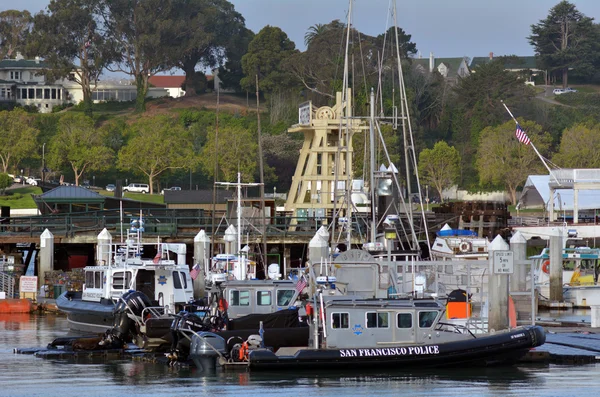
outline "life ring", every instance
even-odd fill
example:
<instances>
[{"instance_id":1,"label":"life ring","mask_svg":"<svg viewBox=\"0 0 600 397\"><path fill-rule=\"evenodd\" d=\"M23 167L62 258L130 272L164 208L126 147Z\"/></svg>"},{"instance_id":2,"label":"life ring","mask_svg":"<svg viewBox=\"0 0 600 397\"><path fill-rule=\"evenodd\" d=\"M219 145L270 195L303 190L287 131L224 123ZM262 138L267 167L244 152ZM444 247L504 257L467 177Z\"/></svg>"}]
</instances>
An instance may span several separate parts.
<instances>
[{"instance_id":1,"label":"life ring","mask_svg":"<svg viewBox=\"0 0 600 397\"><path fill-rule=\"evenodd\" d=\"M459 244L459 248L460 252L464 252L463 253L471 251L471 245L469 242L465 241L464 241Z\"/></svg>"},{"instance_id":2,"label":"life ring","mask_svg":"<svg viewBox=\"0 0 600 397\"><path fill-rule=\"evenodd\" d=\"M542 270L544 273L549 274L549 270L550 262L551 261L547 260L543 262L542 266Z\"/></svg>"}]
</instances>

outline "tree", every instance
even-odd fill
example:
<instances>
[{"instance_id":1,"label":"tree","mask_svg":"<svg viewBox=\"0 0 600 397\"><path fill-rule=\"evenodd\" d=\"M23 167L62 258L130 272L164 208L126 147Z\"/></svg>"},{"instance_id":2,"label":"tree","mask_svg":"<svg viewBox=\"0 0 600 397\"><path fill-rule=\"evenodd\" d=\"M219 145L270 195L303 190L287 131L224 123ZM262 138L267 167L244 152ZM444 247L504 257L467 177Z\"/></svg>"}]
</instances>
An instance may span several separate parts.
<instances>
[{"instance_id":1,"label":"tree","mask_svg":"<svg viewBox=\"0 0 600 397\"><path fill-rule=\"evenodd\" d=\"M487 127L481 132L480 141L477 152L477 168L482 183L490 183L500 186L509 192L513 205L517 202L516 189L522 185L530 174L543 172L544 166L530 145L526 145L518 141L515 135L515 123L510 121L496 127ZM541 154L547 154L551 141L551 135L543 131L541 126L533 122L520 121L519 123Z\"/></svg>"},{"instance_id":2,"label":"tree","mask_svg":"<svg viewBox=\"0 0 600 397\"><path fill-rule=\"evenodd\" d=\"M569 168L600 168L600 125L587 126L584 124L578 124L567 129L563 132L558 153L552 157L552 161L556 164L566 166Z\"/></svg>"},{"instance_id":3,"label":"tree","mask_svg":"<svg viewBox=\"0 0 600 397\"><path fill-rule=\"evenodd\" d=\"M130 126L127 134L129 139L118 154L118 166L121 170L130 171L147 177L150 188L150 193L153 193L155 179L164 172L168 170L193 168L197 162L193 151L192 142L186 129L172 117L162 116L145 117L140 119Z\"/></svg>"},{"instance_id":4,"label":"tree","mask_svg":"<svg viewBox=\"0 0 600 397\"><path fill-rule=\"evenodd\" d=\"M12 178L6 173L0 173L0 192L1 194L5 194L5 190L13 184L13 178Z\"/></svg>"},{"instance_id":5,"label":"tree","mask_svg":"<svg viewBox=\"0 0 600 397\"><path fill-rule=\"evenodd\" d=\"M443 190L449 188L457 182L459 176L460 156L457 150L442 140L434 145L433 149L424 149L419 155L419 161L418 168L422 183L429 184L436 189L442 202L444 198L443 194Z\"/></svg>"},{"instance_id":6,"label":"tree","mask_svg":"<svg viewBox=\"0 0 600 397\"><path fill-rule=\"evenodd\" d=\"M146 100L149 86L148 79L159 72L167 70L174 66L168 56L170 47L179 40L176 36L181 30L181 26L185 21L175 21L177 13L174 1L154 0L104 0L105 6L103 13L107 35L119 56L114 64L110 65L107 69L113 72L119 72L127 74L134 78L137 90L136 103L136 112L145 112Z\"/></svg>"},{"instance_id":7,"label":"tree","mask_svg":"<svg viewBox=\"0 0 600 397\"><path fill-rule=\"evenodd\" d=\"M222 89L232 89L238 92L243 92L240 82L244 76L242 65L242 57L247 53L249 44L255 36L251 30L245 28L241 29L234 42L226 48L226 63L218 68L218 75Z\"/></svg>"},{"instance_id":8,"label":"tree","mask_svg":"<svg viewBox=\"0 0 600 397\"><path fill-rule=\"evenodd\" d=\"M406 33L402 28L398 27L398 45L401 58L405 59L416 54L417 50L416 44L410 41L412 37L412 35ZM376 44L378 48L383 48L385 40L387 42L386 46L390 46L392 53L396 54L396 29L393 25L383 34L378 35L376 39Z\"/></svg>"},{"instance_id":9,"label":"tree","mask_svg":"<svg viewBox=\"0 0 600 397\"><path fill-rule=\"evenodd\" d=\"M203 170L208 176L214 177L215 162L218 158L219 169L223 177L225 182L233 182L237 180L237 173L241 172L242 180L246 182L250 182L254 180L254 176L257 166L257 153L258 147L256 139L250 131L240 125L230 124L219 129L219 147L216 151L215 144L215 134L210 134L206 143L203 149L200 162Z\"/></svg>"},{"instance_id":10,"label":"tree","mask_svg":"<svg viewBox=\"0 0 600 397\"><path fill-rule=\"evenodd\" d=\"M18 51L25 52L25 46L32 24L32 17L29 11L6 10L1 12L0 13L0 60L6 57L11 57Z\"/></svg>"},{"instance_id":11,"label":"tree","mask_svg":"<svg viewBox=\"0 0 600 397\"><path fill-rule=\"evenodd\" d=\"M459 79L454 89L454 94L451 143L458 149L461 156L461 180L463 184L472 185L477 184L475 161L477 149L481 139L480 134L485 127L497 125L505 120L507 115L502 100L512 108L516 108L531 100L534 94L533 90L527 86L519 75L506 71L502 60L495 60L488 63L477 66L469 76Z\"/></svg>"},{"instance_id":12,"label":"tree","mask_svg":"<svg viewBox=\"0 0 600 397\"><path fill-rule=\"evenodd\" d=\"M21 109L16 109L12 111L4 111L0 112L0 160L4 174L12 168L16 168L21 160L37 152L37 138L39 131L34 125L35 121L33 117Z\"/></svg>"},{"instance_id":13,"label":"tree","mask_svg":"<svg viewBox=\"0 0 600 397\"><path fill-rule=\"evenodd\" d=\"M544 69L561 72L563 88L568 86L568 70L572 69L581 75L588 75L594 72L593 64L598 52L598 32L593 23L593 18L587 17L576 9L575 5L566 1L562 1L551 9L547 18L542 20L537 25L531 25L532 35L528 37L529 42L535 48L536 56Z\"/></svg>"},{"instance_id":14,"label":"tree","mask_svg":"<svg viewBox=\"0 0 600 397\"><path fill-rule=\"evenodd\" d=\"M307 32L305 33L304 40L305 46L308 48L314 39L319 37L328 29L328 25L324 24L316 24L308 28Z\"/></svg>"},{"instance_id":15,"label":"tree","mask_svg":"<svg viewBox=\"0 0 600 397\"><path fill-rule=\"evenodd\" d=\"M242 66L245 77L240 81L241 87L251 92L255 92L255 79L258 74L259 90L268 94L278 89L290 87L293 83L293 79L292 75L283 69L283 63L292 55L297 52L295 45L279 27L266 26L253 38L248 47L248 51L242 58Z\"/></svg>"},{"instance_id":16,"label":"tree","mask_svg":"<svg viewBox=\"0 0 600 397\"><path fill-rule=\"evenodd\" d=\"M59 120L57 133L52 139L49 146L48 162L53 168L58 169L65 166L70 167L74 173L75 185L79 187L79 180L86 172L107 170L110 166L114 156L114 152L105 145L106 137L102 130L95 128L93 120L86 115L74 113L67 113Z\"/></svg>"},{"instance_id":17,"label":"tree","mask_svg":"<svg viewBox=\"0 0 600 397\"><path fill-rule=\"evenodd\" d=\"M176 35L177 39L168 49L170 58L174 66L181 68L186 74L185 86L186 96L196 95L196 69L198 65L204 68L213 68L223 63L228 55L233 55L239 44L243 45L243 39L240 43L240 37L244 37L246 30L243 16L234 10L234 6L227 0L175 0L175 9L180 12L176 19L176 23L180 30Z\"/></svg>"},{"instance_id":18,"label":"tree","mask_svg":"<svg viewBox=\"0 0 600 397\"><path fill-rule=\"evenodd\" d=\"M46 12L41 12L36 15L34 21L34 28L28 44L29 52L43 57L49 68L44 71L45 76L52 81L61 78L68 78L74 81L82 87L84 111L88 117L92 112L92 91L105 67L117 57L102 31L102 25L99 7L101 0L52 0L48 6Z\"/></svg>"}]
</instances>

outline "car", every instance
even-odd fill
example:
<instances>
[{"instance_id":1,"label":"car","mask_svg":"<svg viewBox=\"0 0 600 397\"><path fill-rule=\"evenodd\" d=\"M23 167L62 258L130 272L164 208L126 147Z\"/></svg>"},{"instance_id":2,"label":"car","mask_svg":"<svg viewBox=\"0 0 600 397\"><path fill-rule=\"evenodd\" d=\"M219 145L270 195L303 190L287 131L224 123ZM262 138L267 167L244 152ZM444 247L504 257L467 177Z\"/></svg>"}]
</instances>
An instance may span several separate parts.
<instances>
[{"instance_id":1,"label":"car","mask_svg":"<svg viewBox=\"0 0 600 397\"><path fill-rule=\"evenodd\" d=\"M37 186L40 182L41 184L41 178L37 178L29 177L26 179L26 183L33 186Z\"/></svg>"},{"instance_id":2,"label":"car","mask_svg":"<svg viewBox=\"0 0 600 397\"><path fill-rule=\"evenodd\" d=\"M568 87L564 89L564 93L574 93L578 92L577 90L569 87Z\"/></svg>"},{"instance_id":3,"label":"car","mask_svg":"<svg viewBox=\"0 0 600 397\"><path fill-rule=\"evenodd\" d=\"M108 184L107 186L106 184L105 190L109 192L114 192L116 188L117 187L113 184Z\"/></svg>"},{"instance_id":4,"label":"car","mask_svg":"<svg viewBox=\"0 0 600 397\"><path fill-rule=\"evenodd\" d=\"M13 182L16 183L22 183L23 181L23 177L18 175L13 177Z\"/></svg>"},{"instance_id":5,"label":"car","mask_svg":"<svg viewBox=\"0 0 600 397\"><path fill-rule=\"evenodd\" d=\"M564 89L557 89L559 88L555 89L554 88L553 93L554 95L558 95L562 94L566 92Z\"/></svg>"},{"instance_id":6,"label":"car","mask_svg":"<svg viewBox=\"0 0 600 397\"><path fill-rule=\"evenodd\" d=\"M131 183L123 188L123 192L127 192L140 193L146 194L149 193L150 189L148 184L135 183Z\"/></svg>"},{"instance_id":7,"label":"car","mask_svg":"<svg viewBox=\"0 0 600 397\"><path fill-rule=\"evenodd\" d=\"M164 195L165 191L179 191L183 190L180 188L182 187L174 186L173 187L162 189L161 194Z\"/></svg>"}]
</instances>

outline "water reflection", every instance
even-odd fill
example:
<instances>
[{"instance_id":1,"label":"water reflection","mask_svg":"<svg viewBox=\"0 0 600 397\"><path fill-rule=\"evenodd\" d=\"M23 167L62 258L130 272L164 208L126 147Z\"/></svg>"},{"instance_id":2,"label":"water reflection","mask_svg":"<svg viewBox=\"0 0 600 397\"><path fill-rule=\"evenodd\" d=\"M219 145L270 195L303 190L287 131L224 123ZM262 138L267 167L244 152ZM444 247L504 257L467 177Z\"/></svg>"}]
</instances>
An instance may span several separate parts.
<instances>
[{"instance_id":1,"label":"water reflection","mask_svg":"<svg viewBox=\"0 0 600 397\"><path fill-rule=\"evenodd\" d=\"M12 315L0 317L0 396L97 396L148 395L162 397L240 395L251 397L294 396L300 395L370 397L407 395L428 397L447 396L555 396L600 395L600 383L596 381L600 374L600 366L594 364L585 366L520 366L504 368L455 368L420 370L372 370L325 372L297 371L257 373L218 371L212 374L202 374L194 368L182 367L172 368L164 365L127 359L82 359L74 360L42 359L29 355L12 354L13 347L44 347L55 338L67 335L66 318L58 316Z\"/></svg>"}]
</instances>

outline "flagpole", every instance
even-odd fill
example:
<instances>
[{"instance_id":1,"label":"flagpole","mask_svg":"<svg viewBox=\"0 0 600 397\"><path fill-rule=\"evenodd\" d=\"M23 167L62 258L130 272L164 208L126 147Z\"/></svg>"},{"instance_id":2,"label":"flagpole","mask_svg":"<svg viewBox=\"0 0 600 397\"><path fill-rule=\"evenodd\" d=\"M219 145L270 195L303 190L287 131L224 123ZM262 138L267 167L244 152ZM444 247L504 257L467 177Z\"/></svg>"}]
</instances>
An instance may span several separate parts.
<instances>
[{"instance_id":1,"label":"flagpole","mask_svg":"<svg viewBox=\"0 0 600 397\"><path fill-rule=\"evenodd\" d=\"M530 144L533 149L549 172L558 185L562 185L560 183L551 170L548 166L546 162L537 149L531 140L530 139ZM514 116L502 99L501 102L517 126L518 122Z\"/></svg>"}]
</instances>

